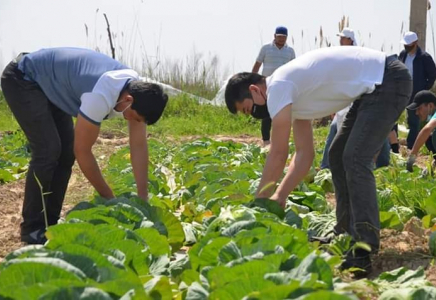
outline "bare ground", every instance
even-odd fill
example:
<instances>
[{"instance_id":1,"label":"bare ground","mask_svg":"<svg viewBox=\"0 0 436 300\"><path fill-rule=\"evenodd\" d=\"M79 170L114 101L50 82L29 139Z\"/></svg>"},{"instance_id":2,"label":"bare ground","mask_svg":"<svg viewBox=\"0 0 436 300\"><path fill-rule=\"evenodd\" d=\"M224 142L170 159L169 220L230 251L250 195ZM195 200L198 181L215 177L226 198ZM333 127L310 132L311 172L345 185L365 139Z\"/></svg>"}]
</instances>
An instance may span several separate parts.
<instances>
[{"instance_id":1,"label":"bare ground","mask_svg":"<svg viewBox=\"0 0 436 300\"><path fill-rule=\"evenodd\" d=\"M0 185L0 201L1 205L0 212L0 261L10 252L23 246L20 240L20 233L21 213L24 194L24 186L25 182L24 179L7 184ZM94 191L80 170L77 164L75 164L73 170L62 211L62 217L77 203L90 199ZM106 138L99 138L93 150L99 165L104 168L110 155L118 150L122 146L127 145L129 139L123 138L110 139Z\"/></svg>"},{"instance_id":2,"label":"bare ground","mask_svg":"<svg viewBox=\"0 0 436 300\"><path fill-rule=\"evenodd\" d=\"M432 284L436 286L436 266L431 265L433 258L429 253L428 242L429 230L423 230L419 220L412 220L401 232L389 229L381 231L381 245L379 253L373 257L373 271L370 275L370 279L376 277L382 272L389 271L404 266L410 269L415 269L420 266L425 267L427 278ZM8 184L0 185L0 201L1 205L0 214L0 261L10 252L21 247L19 226L21 221L21 211L24 192L24 179ZM76 165L74 166L62 213L63 215L77 203L90 198L94 191ZM93 150L100 165L104 167L110 155L129 142L127 138L117 138L110 135L99 139ZM231 137L218 135L215 139L223 141L229 141L260 144L260 139L249 136ZM330 204L334 205L334 194L329 193L326 198ZM182 140L192 140L199 137L189 137Z\"/></svg>"}]
</instances>

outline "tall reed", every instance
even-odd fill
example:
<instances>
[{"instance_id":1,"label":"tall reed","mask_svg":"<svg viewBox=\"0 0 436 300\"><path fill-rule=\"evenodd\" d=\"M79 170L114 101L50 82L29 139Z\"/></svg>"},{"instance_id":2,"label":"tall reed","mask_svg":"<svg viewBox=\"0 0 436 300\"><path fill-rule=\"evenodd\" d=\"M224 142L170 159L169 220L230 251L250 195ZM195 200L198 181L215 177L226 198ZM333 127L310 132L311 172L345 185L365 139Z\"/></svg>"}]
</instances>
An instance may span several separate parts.
<instances>
[{"instance_id":1,"label":"tall reed","mask_svg":"<svg viewBox=\"0 0 436 300\"><path fill-rule=\"evenodd\" d=\"M227 74L222 74L220 63L217 55L210 55L206 56L198 52L194 48L190 54L183 59L170 59L162 57L160 46L157 46L153 55L147 53L144 40L138 22L138 18L135 18L131 29L128 34L121 32L110 32L110 37L113 43L115 50L115 58L119 61L133 68L143 76L172 86L185 92L193 94L208 99L213 99L220 87L221 82ZM85 23L85 33L87 40L87 46L95 50L112 56L112 50L108 48L109 42L109 36L104 41L102 35L98 35L96 21L100 14L99 9L95 12L96 16L94 22L94 41L89 43L90 30L89 26ZM225 69L223 73L227 73Z\"/></svg>"}]
</instances>

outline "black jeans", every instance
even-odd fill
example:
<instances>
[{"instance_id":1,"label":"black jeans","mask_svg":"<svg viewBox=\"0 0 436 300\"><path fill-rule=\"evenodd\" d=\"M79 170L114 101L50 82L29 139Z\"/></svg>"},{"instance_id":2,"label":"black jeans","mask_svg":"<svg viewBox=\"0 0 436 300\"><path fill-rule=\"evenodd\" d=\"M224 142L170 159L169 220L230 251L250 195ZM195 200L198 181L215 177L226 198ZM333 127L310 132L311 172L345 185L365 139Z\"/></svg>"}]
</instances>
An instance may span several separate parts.
<instances>
[{"instance_id":1,"label":"black jeans","mask_svg":"<svg viewBox=\"0 0 436 300\"><path fill-rule=\"evenodd\" d=\"M349 232L355 242L364 242L370 245L373 251L377 251L379 247L379 237L380 223L375 181L373 173L373 157L381 148L393 126L407 105L412 91L412 79L405 65L396 59L386 66L383 82L373 93L363 95L354 102L335 138L330 148L329 159L335 189L337 204L336 209L337 223L335 230L339 233Z\"/></svg>"},{"instance_id":2,"label":"black jeans","mask_svg":"<svg viewBox=\"0 0 436 300\"><path fill-rule=\"evenodd\" d=\"M272 122L272 119L270 118L264 118L266 119L262 119L261 124L261 128L262 140L265 141L269 141L270 139L270 134Z\"/></svg>"},{"instance_id":3,"label":"black jeans","mask_svg":"<svg viewBox=\"0 0 436 300\"><path fill-rule=\"evenodd\" d=\"M45 228L41 193L50 193L44 196L48 220L48 225L54 225L58 221L75 158L73 150L74 144L74 129L72 117L53 105L38 85L23 78L24 74L17 68L21 54L17 59L11 62L5 69L1 77L1 86L6 100L11 110L29 141L31 152L31 158L26 179L24 200L22 213L23 219L21 226L21 237L25 236L37 230ZM36 177L42 185L42 192L37 182Z\"/></svg>"}]
</instances>

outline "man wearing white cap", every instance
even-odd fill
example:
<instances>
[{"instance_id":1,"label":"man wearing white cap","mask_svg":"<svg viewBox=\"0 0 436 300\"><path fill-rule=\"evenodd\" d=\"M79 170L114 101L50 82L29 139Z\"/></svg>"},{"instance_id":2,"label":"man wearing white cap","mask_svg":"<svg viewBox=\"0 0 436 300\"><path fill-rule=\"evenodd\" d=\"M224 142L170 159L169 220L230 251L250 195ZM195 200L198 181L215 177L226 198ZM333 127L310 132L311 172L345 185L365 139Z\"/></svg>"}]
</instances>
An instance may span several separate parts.
<instances>
[{"instance_id":1,"label":"man wearing white cap","mask_svg":"<svg viewBox=\"0 0 436 300\"><path fill-rule=\"evenodd\" d=\"M418 46L418 37L416 33L411 31L405 33L402 40L400 41L404 46L405 50L400 53L399 58L407 67L413 79L413 91L409 103L411 103L417 93L423 90L429 90L433 85L436 78L436 67L432 57ZM420 123L419 118L414 111L407 110L408 117L407 119L409 127L409 133L407 137L407 145L408 149L412 149L420 129L419 127Z\"/></svg>"},{"instance_id":2,"label":"man wearing white cap","mask_svg":"<svg viewBox=\"0 0 436 300\"><path fill-rule=\"evenodd\" d=\"M258 73L261 66L263 65L262 76L269 76L279 67L294 59L296 56L293 48L287 45L286 40L287 42L288 31L286 27L280 26L276 28L273 42L263 45L252 69L252 73ZM269 145L270 141L271 121L269 117L262 120L261 130L263 143L265 146Z\"/></svg>"},{"instance_id":3,"label":"man wearing white cap","mask_svg":"<svg viewBox=\"0 0 436 300\"><path fill-rule=\"evenodd\" d=\"M350 45L357 46L356 37L355 39L354 31L350 28L345 27L341 32L336 35L340 37L340 44L341 46L345 46Z\"/></svg>"}]
</instances>

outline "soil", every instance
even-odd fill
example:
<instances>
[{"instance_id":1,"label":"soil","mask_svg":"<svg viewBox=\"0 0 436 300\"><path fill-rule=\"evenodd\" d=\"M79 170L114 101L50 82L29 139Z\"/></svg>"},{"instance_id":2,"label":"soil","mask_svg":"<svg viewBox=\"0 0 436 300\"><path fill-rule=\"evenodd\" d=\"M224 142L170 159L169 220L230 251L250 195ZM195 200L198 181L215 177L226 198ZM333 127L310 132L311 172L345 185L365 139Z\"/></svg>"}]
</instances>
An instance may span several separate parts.
<instances>
[{"instance_id":1,"label":"soil","mask_svg":"<svg viewBox=\"0 0 436 300\"><path fill-rule=\"evenodd\" d=\"M383 229L381 232L381 246L378 254L373 256L373 271L370 275L370 278L377 277L380 273L398 268L402 266L415 271L419 266L424 268L428 280L434 285L436 285L436 266L431 265L434 258L430 255L428 239L431 232L430 230L424 230L420 220L414 217L405 224L403 231L398 231L390 229Z\"/></svg>"},{"instance_id":2,"label":"soil","mask_svg":"<svg viewBox=\"0 0 436 300\"><path fill-rule=\"evenodd\" d=\"M421 266L425 268L427 279L436 286L436 266L431 265L433 259L429 252L428 242L429 230L423 230L419 219L413 218L406 225L403 231L385 229L381 231L381 244L379 253L373 256L373 271L369 278L374 278L383 272L393 270L403 266L411 269L415 269ZM1 205L0 216L0 262L10 252L23 246L20 240L20 234L21 211L24 192L24 179L8 184L0 185L0 201ZM94 191L75 163L62 212L62 216L78 202L90 199ZM124 137L106 135L98 140L93 149L95 156L103 169L110 155L123 146L128 145L128 138ZM217 140L261 144L260 139L249 136L230 137L226 136L214 136ZM326 198L330 204L335 205L334 194L329 193ZM192 140L199 137L189 137L182 140Z\"/></svg>"},{"instance_id":3,"label":"soil","mask_svg":"<svg viewBox=\"0 0 436 300\"><path fill-rule=\"evenodd\" d=\"M2 185L0 185L0 201L1 205L0 214L0 263L6 255L12 251L25 245L20 240L20 233L21 213L24 195L24 190L25 180L23 179L18 181ZM80 170L77 163L73 166L73 171L70 180L68 189L66 194L61 217L64 217L67 212L78 203L90 199L94 191ZM104 168L110 155L118 150L123 146L128 145L128 138L117 138L113 136L105 136L99 139L92 149L100 166Z\"/></svg>"}]
</instances>

